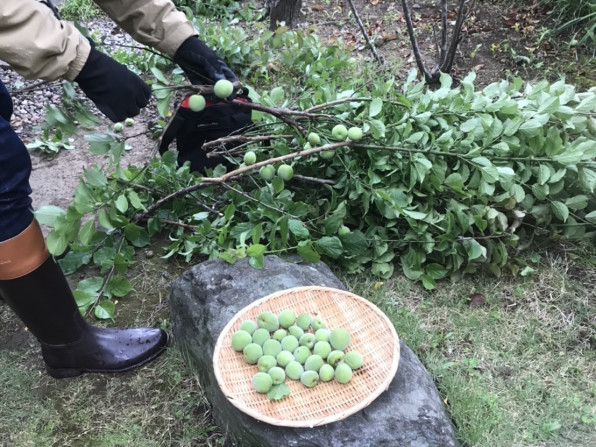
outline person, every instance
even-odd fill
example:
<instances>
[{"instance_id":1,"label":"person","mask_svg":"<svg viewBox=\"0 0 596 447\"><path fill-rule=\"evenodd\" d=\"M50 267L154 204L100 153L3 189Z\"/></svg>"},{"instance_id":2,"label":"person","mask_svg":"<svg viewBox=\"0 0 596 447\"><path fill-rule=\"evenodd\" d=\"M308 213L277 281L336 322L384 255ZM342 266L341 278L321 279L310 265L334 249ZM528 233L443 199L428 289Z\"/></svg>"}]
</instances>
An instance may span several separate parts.
<instances>
[{"instance_id":1,"label":"person","mask_svg":"<svg viewBox=\"0 0 596 447\"><path fill-rule=\"evenodd\" d=\"M7 88L0 82L0 294L38 340L48 373L57 378L72 377L87 372L117 372L131 370L154 359L163 352L168 342L168 333L158 328L102 328L91 325L82 318L67 282L58 264L48 251L39 225L33 216L30 185L31 161L26 148L10 125L13 105ZM136 115L148 104L151 91L147 84L125 67L100 51L69 22L61 20L53 9L35 0L1 0L0 5L0 58L26 79L56 80L61 79L77 82L81 90L114 123ZM139 42L169 55L182 69L193 84L211 84L220 79L238 81L231 68L199 39L193 26L170 0L95 0L96 4L117 24Z\"/></svg>"}]
</instances>

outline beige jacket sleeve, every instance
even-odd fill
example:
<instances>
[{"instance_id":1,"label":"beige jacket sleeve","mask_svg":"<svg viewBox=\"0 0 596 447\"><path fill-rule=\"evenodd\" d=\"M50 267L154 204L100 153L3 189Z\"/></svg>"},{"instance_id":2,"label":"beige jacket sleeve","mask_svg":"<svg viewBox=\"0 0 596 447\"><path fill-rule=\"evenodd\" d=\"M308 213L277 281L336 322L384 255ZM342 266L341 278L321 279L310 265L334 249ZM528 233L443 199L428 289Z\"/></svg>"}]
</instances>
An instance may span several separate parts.
<instances>
[{"instance_id":1,"label":"beige jacket sleeve","mask_svg":"<svg viewBox=\"0 0 596 447\"><path fill-rule=\"evenodd\" d=\"M19 73L26 78L33 79L55 80L60 78L72 80L77 76L87 59L90 49L89 43L70 22L57 20L48 7L33 0L0 0L0 58L8 63ZM192 24L186 18L184 14L178 11L170 0L94 0L98 5L120 26L139 42L154 47L172 57L182 42L196 33Z\"/></svg>"},{"instance_id":2,"label":"beige jacket sleeve","mask_svg":"<svg viewBox=\"0 0 596 447\"><path fill-rule=\"evenodd\" d=\"M153 47L169 56L173 56L178 48L187 38L196 34L194 27L187 19L184 13L178 11L170 0L93 0L97 5L113 20L137 41L143 44Z\"/></svg>"},{"instance_id":3,"label":"beige jacket sleeve","mask_svg":"<svg viewBox=\"0 0 596 447\"><path fill-rule=\"evenodd\" d=\"M88 56L90 49L89 43L71 23L57 20L48 7L33 0L0 0L0 58L9 64L20 74L26 78L52 80L63 78L73 80L82 68Z\"/></svg>"}]
</instances>

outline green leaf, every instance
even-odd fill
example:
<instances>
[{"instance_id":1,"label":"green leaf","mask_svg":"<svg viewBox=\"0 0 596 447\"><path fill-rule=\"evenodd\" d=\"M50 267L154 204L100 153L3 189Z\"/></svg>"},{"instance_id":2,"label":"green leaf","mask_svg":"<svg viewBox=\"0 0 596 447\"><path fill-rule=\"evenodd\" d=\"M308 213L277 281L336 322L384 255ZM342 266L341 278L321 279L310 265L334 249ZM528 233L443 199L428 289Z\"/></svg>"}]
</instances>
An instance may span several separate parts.
<instances>
[{"instance_id":1,"label":"green leaf","mask_svg":"<svg viewBox=\"0 0 596 447\"><path fill-rule=\"evenodd\" d=\"M435 285L435 281L432 276L426 274L422 276L422 283L424 288L428 290L434 290L436 286Z\"/></svg>"},{"instance_id":2,"label":"green leaf","mask_svg":"<svg viewBox=\"0 0 596 447\"><path fill-rule=\"evenodd\" d=\"M314 242L314 247L328 256L335 259L339 257L343 252L343 247L339 238L334 236L333 237L325 236Z\"/></svg>"},{"instance_id":3,"label":"green leaf","mask_svg":"<svg viewBox=\"0 0 596 447\"><path fill-rule=\"evenodd\" d=\"M382 121L373 119L373 120L368 121L370 128L371 135L376 139L380 139L385 138L385 133L386 129L385 125Z\"/></svg>"},{"instance_id":4,"label":"green leaf","mask_svg":"<svg viewBox=\"0 0 596 447\"><path fill-rule=\"evenodd\" d=\"M463 187L463 180L461 174L457 173L452 173L444 181L445 185L453 189L457 190L461 190Z\"/></svg>"},{"instance_id":5,"label":"green leaf","mask_svg":"<svg viewBox=\"0 0 596 447\"><path fill-rule=\"evenodd\" d=\"M155 77L158 81L165 85L168 85L169 83L168 79L164 76L163 72L158 68L154 66L150 67L151 72Z\"/></svg>"},{"instance_id":6,"label":"green leaf","mask_svg":"<svg viewBox=\"0 0 596 447\"><path fill-rule=\"evenodd\" d=\"M308 230L300 220L290 219L288 223L290 232L298 239L303 239L307 238L311 235Z\"/></svg>"},{"instance_id":7,"label":"green leaf","mask_svg":"<svg viewBox=\"0 0 596 447\"><path fill-rule=\"evenodd\" d=\"M246 250L246 255L254 257L258 256L262 256L265 252L266 250L266 246L261 244L256 244L249 246Z\"/></svg>"},{"instance_id":8,"label":"green leaf","mask_svg":"<svg viewBox=\"0 0 596 447\"><path fill-rule=\"evenodd\" d=\"M74 290L72 293L78 308L83 313L95 302L96 296L87 292L80 290Z\"/></svg>"},{"instance_id":9,"label":"green leaf","mask_svg":"<svg viewBox=\"0 0 596 447\"><path fill-rule=\"evenodd\" d=\"M95 228L95 224L94 220L89 220L82 226L79 232L79 236L80 240L83 245L90 245L94 237L97 232Z\"/></svg>"},{"instance_id":10,"label":"green leaf","mask_svg":"<svg viewBox=\"0 0 596 447\"><path fill-rule=\"evenodd\" d=\"M36 210L34 213L36 219L40 224L50 226L54 226L55 221L58 216L63 216L66 212L59 207L52 205L45 205Z\"/></svg>"},{"instance_id":11,"label":"green leaf","mask_svg":"<svg viewBox=\"0 0 596 447\"><path fill-rule=\"evenodd\" d=\"M369 109L369 118L372 118L376 116L380 113L381 113L383 106L383 102L381 98L376 97L371 101Z\"/></svg>"},{"instance_id":12,"label":"green leaf","mask_svg":"<svg viewBox=\"0 0 596 447\"><path fill-rule=\"evenodd\" d=\"M594 193L596 186L596 172L590 169L581 167L579 171L579 180L582 186L586 189L591 193Z\"/></svg>"},{"instance_id":13,"label":"green leaf","mask_svg":"<svg viewBox=\"0 0 596 447\"><path fill-rule=\"evenodd\" d=\"M280 383L282 384L273 385L267 394L268 400L275 401L283 399L286 396L290 395L290 390L289 386L285 383Z\"/></svg>"},{"instance_id":14,"label":"green leaf","mask_svg":"<svg viewBox=\"0 0 596 447\"><path fill-rule=\"evenodd\" d=\"M146 209L137 193L134 191L129 191L128 194L128 198L130 202L131 205L137 210L144 210Z\"/></svg>"},{"instance_id":15,"label":"green leaf","mask_svg":"<svg viewBox=\"0 0 596 447\"><path fill-rule=\"evenodd\" d=\"M386 279L390 278L392 275L394 270L394 266L392 263L382 262L373 262L371 270L372 274L379 277Z\"/></svg>"},{"instance_id":16,"label":"green leaf","mask_svg":"<svg viewBox=\"0 0 596 447\"><path fill-rule=\"evenodd\" d=\"M85 177L91 186L99 187L103 187L107 185L107 179L104 173L97 167L90 169L83 169Z\"/></svg>"},{"instance_id":17,"label":"green leaf","mask_svg":"<svg viewBox=\"0 0 596 447\"><path fill-rule=\"evenodd\" d=\"M115 203L116 207L121 213L125 213L128 209L128 201L125 196L124 194L120 194L117 199Z\"/></svg>"},{"instance_id":18,"label":"green leaf","mask_svg":"<svg viewBox=\"0 0 596 447\"><path fill-rule=\"evenodd\" d=\"M466 239L463 243L467 253L469 261L477 259L482 256L484 251L482 246L476 240L472 239Z\"/></svg>"},{"instance_id":19,"label":"green leaf","mask_svg":"<svg viewBox=\"0 0 596 447\"><path fill-rule=\"evenodd\" d=\"M566 222L569 216L569 210L567 206L563 203L559 201L552 201L550 204L553 214L560 220L564 222Z\"/></svg>"},{"instance_id":20,"label":"green leaf","mask_svg":"<svg viewBox=\"0 0 596 447\"><path fill-rule=\"evenodd\" d=\"M113 319L114 314L115 310L115 306L113 302L108 300L104 300L97 305L94 310L94 314L96 318L101 319Z\"/></svg>"},{"instance_id":21,"label":"green leaf","mask_svg":"<svg viewBox=\"0 0 596 447\"><path fill-rule=\"evenodd\" d=\"M68 246L69 241L67 236L65 233L58 231L55 229L50 232L46 238L46 244L49 251L52 255L57 256L61 255L65 251Z\"/></svg>"},{"instance_id":22,"label":"green leaf","mask_svg":"<svg viewBox=\"0 0 596 447\"><path fill-rule=\"evenodd\" d=\"M444 278L447 275L448 271L446 268L439 264L435 263L430 263L425 266L425 273L432 278L436 280Z\"/></svg>"},{"instance_id":23,"label":"green leaf","mask_svg":"<svg viewBox=\"0 0 596 447\"><path fill-rule=\"evenodd\" d=\"M568 208L570 208L574 210L579 210L583 209L587 207L589 198L585 195L578 195L576 196L567 198L565 201L565 206L566 204Z\"/></svg>"},{"instance_id":24,"label":"green leaf","mask_svg":"<svg viewBox=\"0 0 596 447\"><path fill-rule=\"evenodd\" d=\"M250 266L256 269L263 269L264 265L264 255L260 254L260 255L251 256L248 261Z\"/></svg>"},{"instance_id":25,"label":"green leaf","mask_svg":"<svg viewBox=\"0 0 596 447\"><path fill-rule=\"evenodd\" d=\"M311 248L311 246L306 244L306 242L303 246L302 243L298 245L297 250L298 255L305 260L310 262L317 263L320 261L320 255Z\"/></svg>"},{"instance_id":26,"label":"green leaf","mask_svg":"<svg viewBox=\"0 0 596 447\"><path fill-rule=\"evenodd\" d=\"M340 236L340 239L345 252L352 256L357 256L365 252L368 247L368 243L365 236L362 232L358 230L354 230L344 235Z\"/></svg>"},{"instance_id":27,"label":"green leaf","mask_svg":"<svg viewBox=\"0 0 596 447\"><path fill-rule=\"evenodd\" d=\"M133 290L132 286L127 278L123 276L112 276L108 282L107 288L112 295L119 297L124 297Z\"/></svg>"},{"instance_id":28,"label":"green leaf","mask_svg":"<svg viewBox=\"0 0 596 447\"><path fill-rule=\"evenodd\" d=\"M593 212L588 213L585 217L586 220L591 223L596 224L596 211L591 211Z\"/></svg>"},{"instance_id":29,"label":"green leaf","mask_svg":"<svg viewBox=\"0 0 596 447\"><path fill-rule=\"evenodd\" d=\"M283 103L284 97L284 88L280 87L276 87L271 90L270 97L270 99L273 104L277 106L279 106Z\"/></svg>"},{"instance_id":30,"label":"green leaf","mask_svg":"<svg viewBox=\"0 0 596 447\"><path fill-rule=\"evenodd\" d=\"M551 171L549 167L546 165L542 164L539 166L538 179L538 183L539 185L543 185L548 182L551 176Z\"/></svg>"},{"instance_id":31,"label":"green leaf","mask_svg":"<svg viewBox=\"0 0 596 447\"><path fill-rule=\"evenodd\" d=\"M108 213L105 209L101 209L99 212L98 216L98 220L101 226L109 230L114 229L114 227L111 222Z\"/></svg>"}]
</instances>

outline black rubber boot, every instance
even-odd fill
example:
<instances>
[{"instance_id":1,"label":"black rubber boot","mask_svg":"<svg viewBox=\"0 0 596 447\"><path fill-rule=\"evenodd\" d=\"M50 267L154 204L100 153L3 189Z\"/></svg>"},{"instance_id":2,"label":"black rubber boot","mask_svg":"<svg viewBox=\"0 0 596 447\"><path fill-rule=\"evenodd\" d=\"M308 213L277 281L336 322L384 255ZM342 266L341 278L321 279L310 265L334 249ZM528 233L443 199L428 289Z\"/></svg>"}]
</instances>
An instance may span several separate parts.
<instances>
[{"instance_id":1,"label":"black rubber boot","mask_svg":"<svg viewBox=\"0 0 596 447\"><path fill-rule=\"evenodd\" d=\"M49 374L57 378L73 377L86 372L106 373L127 371L140 366L154 359L162 353L168 342L168 337L165 331L155 328L113 329L95 327L86 323L79 312L69 286L60 268L50 255L38 268L27 274L16 279L0 280L0 294L27 326L30 331L42 344L42 354Z\"/></svg>"}]
</instances>

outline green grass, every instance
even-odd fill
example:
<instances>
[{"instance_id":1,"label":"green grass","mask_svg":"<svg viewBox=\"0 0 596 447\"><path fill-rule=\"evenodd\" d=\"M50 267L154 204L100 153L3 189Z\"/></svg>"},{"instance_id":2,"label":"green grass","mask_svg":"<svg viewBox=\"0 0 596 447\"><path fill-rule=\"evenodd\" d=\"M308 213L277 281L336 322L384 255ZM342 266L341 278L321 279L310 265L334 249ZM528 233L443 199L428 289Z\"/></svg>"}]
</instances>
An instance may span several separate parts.
<instances>
[{"instance_id":1,"label":"green grass","mask_svg":"<svg viewBox=\"0 0 596 447\"><path fill-rule=\"evenodd\" d=\"M64 19L71 20L87 20L97 16L100 12L100 10L92 0L66 0L59 9L60 14Z\"/></svg>"},{"instance_id":2,"label":"green grass","mask_svg":"<svg viewBox=\"0 0 596 447\"><path fill-rule=\"evenodd\" d=\"M348 288L377 304L395 324L399 336L419 357L434 379L464 447L520 447L557 446L590 447L596 444L596 327L594 316L596 273L592 264L579 265L570 261L571 251L560 257L547 257L531 276L498 278L468 277L457 283L443 282L435 292L429 292L400 276L381 282L371 280L369 275L340 277ZM205 446L226 445L225 433L213 425L208 404L199 385L177 351L173 348L155 362L133 372L117 375L87 375L68 380L55 380L45 374L37 349L27 348L17 351L0 351L0 433L8 433L0 445L37 446L59 445L101 447L138 445L149 446ZM186 267L152 257L139 263L131 276L137 294L119 304L118 325L143 325L160 320L165 312L168 283ZM486 302L476 307L468 306L470 293L483 293ZM588 260L595 255L582 253L578 257ZM8 311L0 315L6 320Z\"/></svg>"},{"instance_id":3,"label":"green grass","mask_svg":"<svg viewBox=\"0 0 596 447\"><path fill-rule=\"evenodd\" d=\"M443 283L437 292L430 293L402 278L394 278L381 286L361 277L349 278L350 288L380 306L395 324L398 334L417 354L435 380L458 431L458 437L464 446L498 447L521 446L596 446L596 356L594 350L596 331L594 316L595 295L593 289L596 276L592 268L582 272L584 283L572 278L562 260L552 259L551 264L541 267L532 277L497 279L467 279L457 284ZM482 293L487 301L477 307L468 306L468 296L472 293Z\"/></svg>"}]
</instances>

